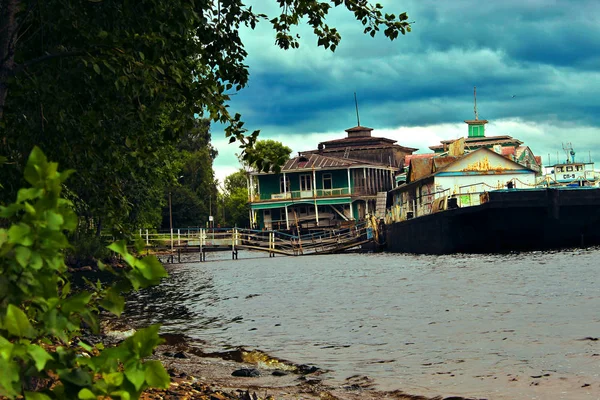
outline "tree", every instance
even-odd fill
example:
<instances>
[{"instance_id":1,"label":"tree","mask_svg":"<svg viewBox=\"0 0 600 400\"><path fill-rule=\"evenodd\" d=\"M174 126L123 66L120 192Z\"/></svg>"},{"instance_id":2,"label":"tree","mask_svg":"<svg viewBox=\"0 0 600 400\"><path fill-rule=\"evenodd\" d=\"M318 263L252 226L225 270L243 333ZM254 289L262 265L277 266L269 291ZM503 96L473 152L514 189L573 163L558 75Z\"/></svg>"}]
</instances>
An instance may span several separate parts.
<instances>
[{"instance_id":1,"label":"tree","mask_svg":"<svg viewBox=\"0 0 600 400\"><path fill-rule=\"evenodd\" d=\"M239 142L244 160L252 165L257 159L255 153L249 152L259 132L248 133L239 115L230 115L227 106L231 93L243 88L248 83L247 54L237 29L243 25L253 28L259 23L269 21L275 32L275 44L282 48L297 48L299 44L293 29L303 20L312 27L319 45L334 51L341 38L337 30L325 22L331 7L345 7L364 25L364 32L373 36L381 28L390 40L410 30L405 13L397 15L383 13L380 5L361 0L292 0L278 1L282 13L274 16L258 14L240 0L223 1L199 0L192 2L184 0L95 1L81 0L0 0L0 142L9 162L0 172L6 178L6 193L11 196L22 184L21 178L27 155L34 144L39 144L54 159L80 172L69 185L74 202L89 224L94 222L97 233L107 225L118 231L155 218L155 213L142 207L159 207L163 197L154 195L172 185L177 173L173 166L173 140L193 127L197 115L228 124L224 134L233 142ZM138 192L133 194L127 189L135 182ZM261 169L268 170L270 164L262 162ZM139 201L154 198L153 202Z\"/></svg>"},{"instance_id":2,"label":"tree","mask_svg":"<svg viewBox=\"0 0 600 400\"><path fill-rule=\"evenodd\" d=\"M240 170L226 177L224 184L225 191L222 195L225 209L225 220L227 225L241 227L248 227L250 222L249 219L249 213L250 207L248 202L247 173L242 168Z\"/></svg>"},{"instance_id":3,"label":"tree","mask_svg":"<svg viewBox=\"0 0 600 400\"><path fill-rule=\"evenodd\" d=\"M171 212L168 206L168 202L165 202L162 212L162 229L170 229L170 213L173 218L173 227L177 228L203 225L211 214L212 202L216 202L217 194L217 187L214 176L213 161L217 154L211 143L210 121L203 119L198 119L191 130L186 131L177 141L176 148L177 181L168 187L164 195L166 200L171 191Z\"/></svg>"},{"instance_id":4,"label":"tree","mask_svg":"<svg viewBox=\"0 0 600 400\"><path fill-rule=\"evenodd\" d=\"M284 145L278 141L267 139L269 140L258 140L255 144L252 149L247 150L248 155L252 157L253 161L251 166L260 171L264 170L264 166L272 165L276 168L284 163L289 159L292 149Z\"/></svg>"}]
</instances>

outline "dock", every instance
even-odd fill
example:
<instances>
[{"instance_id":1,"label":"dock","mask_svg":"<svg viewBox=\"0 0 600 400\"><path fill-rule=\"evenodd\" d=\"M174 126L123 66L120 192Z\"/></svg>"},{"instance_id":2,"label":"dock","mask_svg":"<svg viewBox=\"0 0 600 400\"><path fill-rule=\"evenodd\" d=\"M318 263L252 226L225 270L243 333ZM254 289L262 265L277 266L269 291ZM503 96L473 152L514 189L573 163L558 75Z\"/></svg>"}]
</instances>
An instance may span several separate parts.
<instances>
[{"instance_id":1,"label":"dock","mask_svg":"<svg viewBox=\"0 0 600 400\"><path fill-rule=\"evenodd\" d=\"M280 256L296 256L338 253L351 250L371 249L377 238L377 234L367 223L363 222L347 228L320 230L300 235L294 235L286 232L257 230L238 228L195 228L175 229L171 232L151 233L147 230L140 230L140 237L144 240L147 247L152 249L162 257L167 256L167 262L181 262L181 255L185 253L200 253L200 261L206 261L206 253L218 251L230 251L233 259L237 259L239 250L258 251L268 253L270 257Z\"/></svg>"}]
</instances>

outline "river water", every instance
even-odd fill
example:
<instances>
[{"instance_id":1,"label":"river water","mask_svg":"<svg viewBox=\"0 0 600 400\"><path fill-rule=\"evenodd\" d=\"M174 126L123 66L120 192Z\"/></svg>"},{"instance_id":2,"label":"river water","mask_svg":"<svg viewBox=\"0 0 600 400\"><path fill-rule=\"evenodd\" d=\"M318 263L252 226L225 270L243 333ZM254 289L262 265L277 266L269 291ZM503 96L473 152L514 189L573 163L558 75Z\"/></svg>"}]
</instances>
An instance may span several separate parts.
<instances>
[{"instance_id":1,"label":"river water","mask_svg":"<svg viewBox=\"0 0 600 400\"><path fill-rule=\"evenodd\" d=\"M434 256L391 254L351 254L271 258L240 250L238 261L227 260L229 253L211 253L206 261L169 265L170 277L159 286L145 291L128 301L128 316L140 324L161 323L163 332L181 333L207 343L210 351L239 347L261 350L273 356L300 364L316 365L329 371L324 377L338 383L355 374L372 378L380 390L400 389L410 394L471 396L492 399L600 399L600 277L599 266L600 248L549 252L538 252L495 255L458 255Z\"/></svg>"}]
</instances>

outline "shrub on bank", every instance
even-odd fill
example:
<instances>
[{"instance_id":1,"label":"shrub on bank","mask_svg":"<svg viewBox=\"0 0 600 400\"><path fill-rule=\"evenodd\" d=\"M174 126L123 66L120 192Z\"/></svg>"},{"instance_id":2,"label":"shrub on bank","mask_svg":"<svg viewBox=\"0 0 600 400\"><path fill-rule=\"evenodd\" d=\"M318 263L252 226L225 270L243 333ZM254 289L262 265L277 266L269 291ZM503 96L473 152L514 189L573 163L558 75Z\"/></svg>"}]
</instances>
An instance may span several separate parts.
<instances>
[{"instance_id":1,"label":"shrub on bank","mask_svg":"<svg viewBox=\"0 0 600 400\"><path fill-rule=\"evenodd\" d=\"M170 378L159 361L143 361L160 341L157 325L140 330L117 346L105 349L101 344L93 346L77 339L83 326L95 332L99 331L98 312L103 309L119 316L124 308L123 292L139 289L158 283L167 273L154 256L138 258L130 254L124 242L112 243L109 248L120 255L129 267L117 271L99 262L99 269L110 271L119 277L109 285L89 282L86 289L73 293L65 261L66 250L71 248L67 236L77 228L77 217L70 202L61 196L63 184L72 171L59 172L57 163L48 162L41 149L35 148L29 158L23 175L31 187L19 189L15 203L0 207L0 219L4 220L0 229L0 396L11 398L23 397L27 400L63 399L67 398L92 399L105 396L124 399L138 398L147 387L167 388Z\"/></svg>"}]
</instances>

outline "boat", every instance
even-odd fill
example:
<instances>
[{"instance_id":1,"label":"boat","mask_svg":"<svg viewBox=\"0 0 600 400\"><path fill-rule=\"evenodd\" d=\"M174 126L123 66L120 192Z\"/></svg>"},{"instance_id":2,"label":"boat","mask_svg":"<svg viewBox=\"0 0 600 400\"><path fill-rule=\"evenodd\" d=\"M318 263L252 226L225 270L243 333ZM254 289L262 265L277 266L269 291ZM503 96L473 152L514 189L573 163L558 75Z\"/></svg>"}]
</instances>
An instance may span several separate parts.
<instances>
[{"instance_id":1,"label":"boat","mask_svg":"<svg viewBox=\"0 0 600 400\"><path fill-rule=\"evenodd\" d=\"M567 143L562 146L566 154L566 158L565 162L560 162L544 167L542 176L538 183L539 186L547 187L566 186L575 187L592 186L596 186L600 185L600 172L596 171L590 157L589 162L581 161L576 161L576 153L573 148L571 143Z\"/></svg>"}]
</instances>

